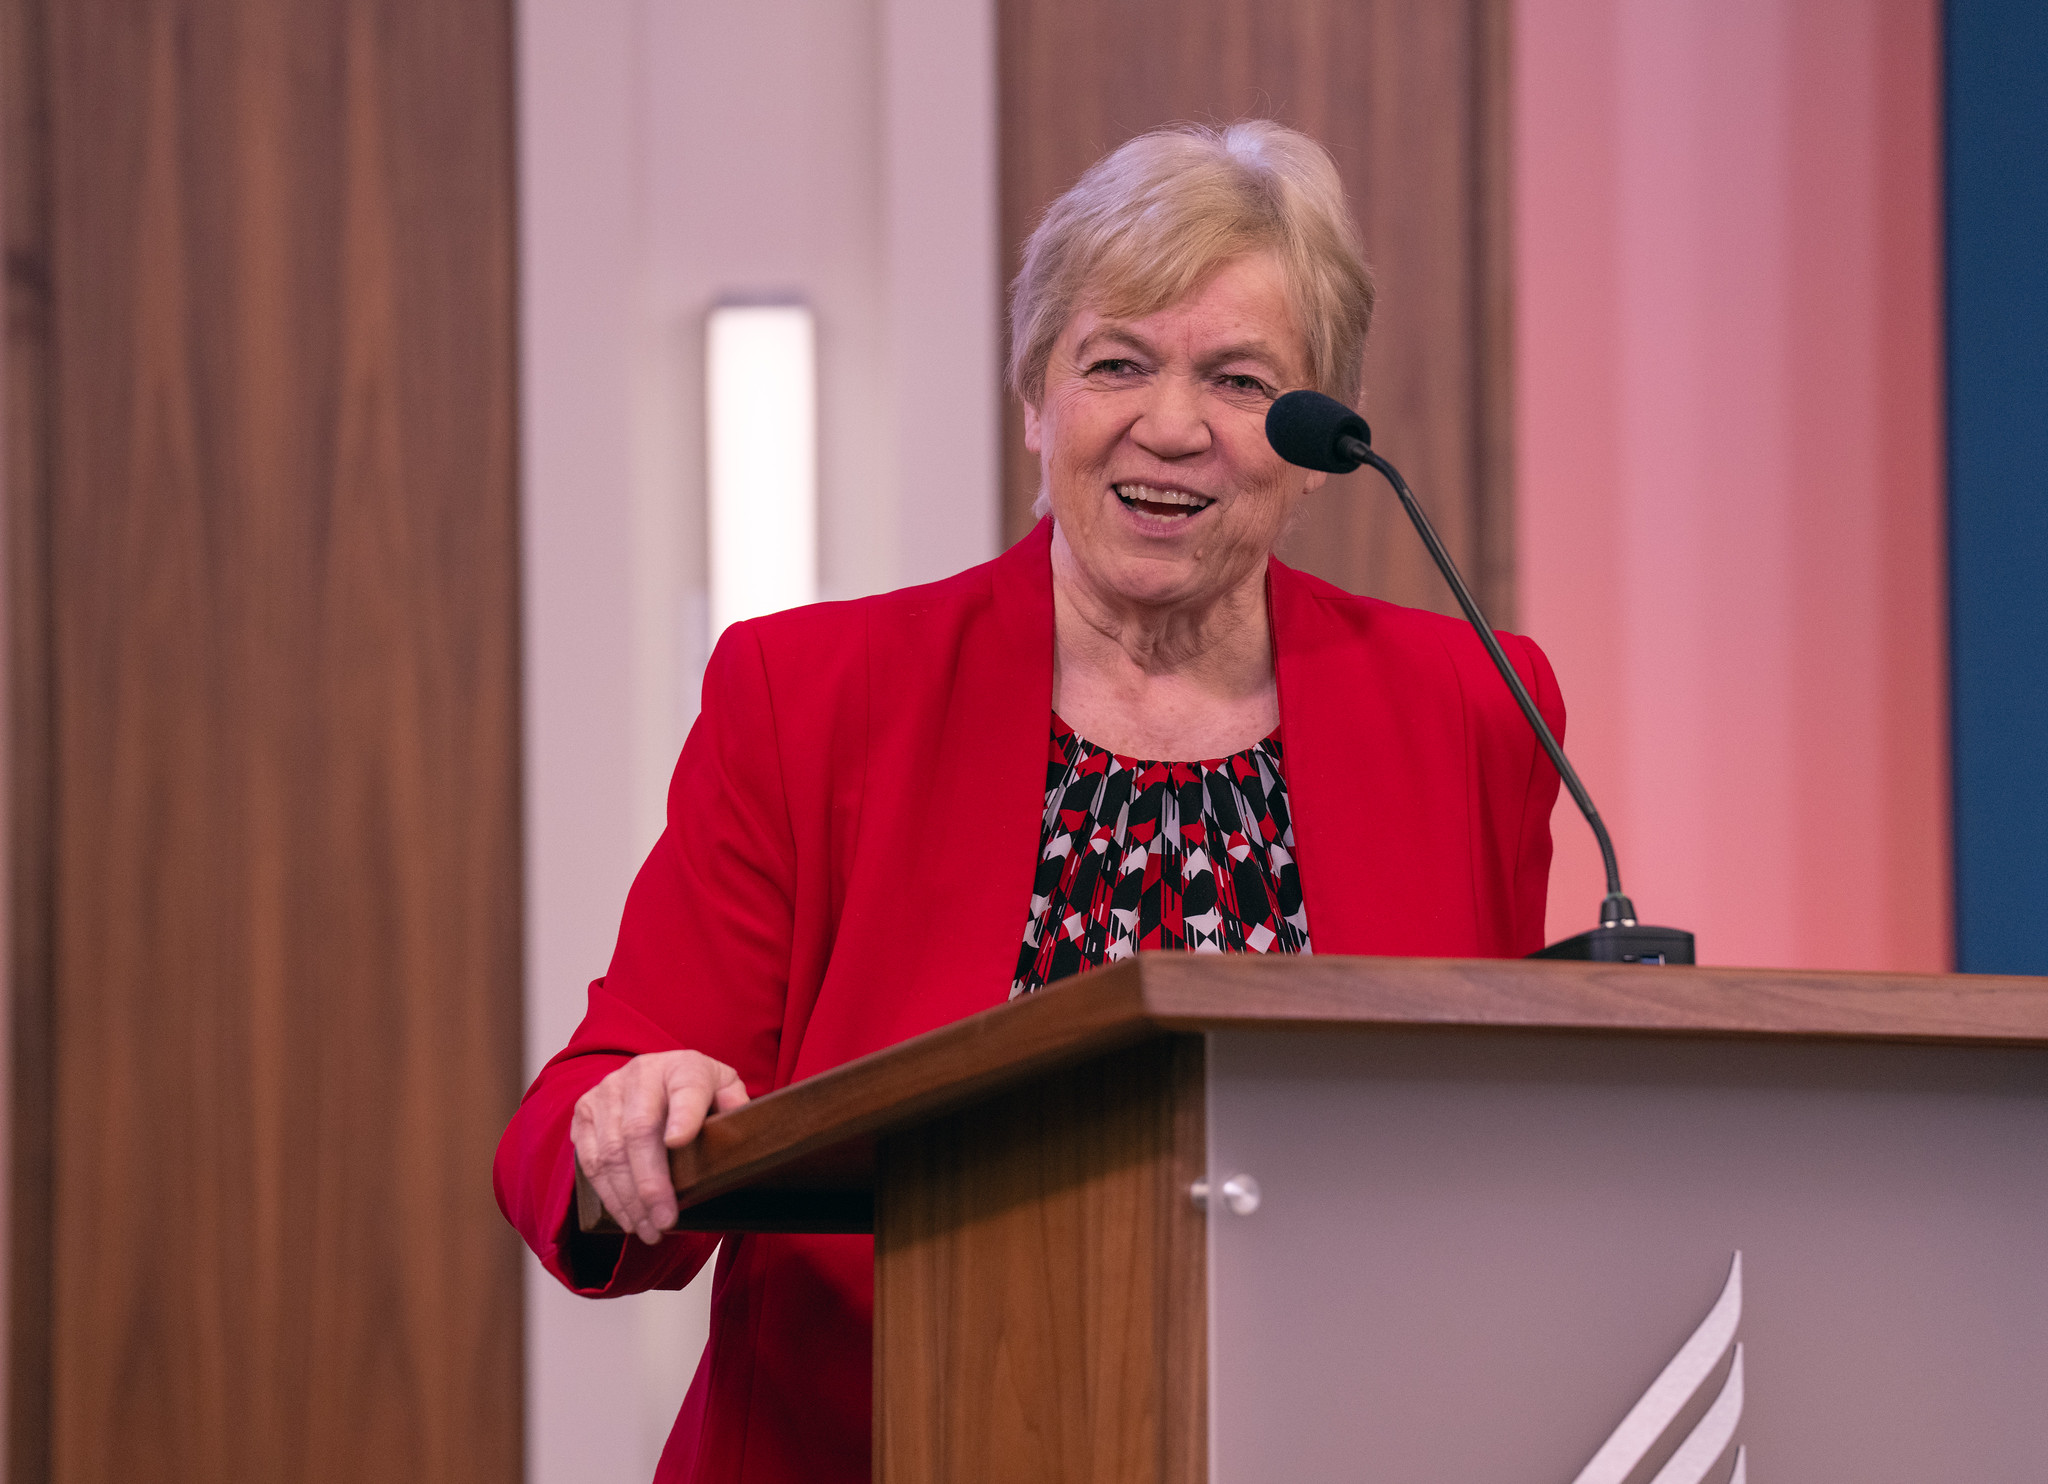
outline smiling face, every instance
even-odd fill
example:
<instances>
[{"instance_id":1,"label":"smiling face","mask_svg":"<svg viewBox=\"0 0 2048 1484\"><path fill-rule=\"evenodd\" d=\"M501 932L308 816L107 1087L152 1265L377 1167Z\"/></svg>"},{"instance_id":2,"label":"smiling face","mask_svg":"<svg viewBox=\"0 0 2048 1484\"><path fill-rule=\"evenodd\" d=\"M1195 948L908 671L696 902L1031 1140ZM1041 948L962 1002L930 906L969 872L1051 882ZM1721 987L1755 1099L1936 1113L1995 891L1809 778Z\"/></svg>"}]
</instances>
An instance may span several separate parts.
<instances>
[{"instance_id":1,"label":"smiling face","mask_svg":"<svg viewBox=\"0 0 2048 1484\"><path fill-rule=\"evenodd\" d=\"M1256 578L1301 494L1320 485L1325 476L1288 465L1271 450L1263 433L1266 411L1277 394L1309 384L1306 354L1277 261L1263 253L1230 262L1182 300L1139 319L1118 319L1086 307L1075 313L1053 347L1039 404L1025 409L1026 444L1038 454L1055 521L1082 580L1106 599L1151 607L1210 602Z\"/></svg>"}]
</instances>

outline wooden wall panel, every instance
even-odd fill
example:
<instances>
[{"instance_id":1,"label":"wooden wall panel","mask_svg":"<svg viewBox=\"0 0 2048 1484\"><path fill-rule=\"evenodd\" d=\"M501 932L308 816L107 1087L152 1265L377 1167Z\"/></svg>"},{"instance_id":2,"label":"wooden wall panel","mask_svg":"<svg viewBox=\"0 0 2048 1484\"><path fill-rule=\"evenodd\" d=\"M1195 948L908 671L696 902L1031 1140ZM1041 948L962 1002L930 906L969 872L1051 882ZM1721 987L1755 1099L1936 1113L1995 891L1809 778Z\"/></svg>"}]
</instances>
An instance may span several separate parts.
<instances>
[{"instance_id":1,"label":"wooden wall panel","mask_svg":"<svg viewBox=\"0 0 2048 1484\"><path fill-rule=\"evenodd\" d=\"M11 1375L13 1480L517 1480L521 1467L521 1286L517 1245L489 1194L490 1152L519 1090L520 1024L511 47L508 0L7 0L7 144L8 186L8 502L16 1027L46 1009L49 1036L18 1045L17 1092L29 1102L47 1077L40 1148L16 1152L14 1226L56 1233L15 1251ZM41 774L48 829L19 810Z\"/></svg>"},{"instance_id":2,"label":"wooden wall panel","mask_svg":"<svg viewBox=\"0 0 2048 1484\"><path fill-rule=\"evenodd\" d=\"M1382 297L1367 356L1365 410L1379 447L1410 479L1495 623L1510 623L1513 609L1508 287L1507 0L1000 0L1000 110L1004 278L1015 276L1021 245L1046 205L1100 155L1132 135L1168 122L1270 117L1312 133L1333 151L1357 214ZM1455 606L1389 493L1374 475L1337 478L1310 501L1281 551L1290 560L1353 590L1450 612ZM1005 526L1012 538L1026 530L1039 476L1012 405L1005 428Z\"/></svg>"}]
</instances>

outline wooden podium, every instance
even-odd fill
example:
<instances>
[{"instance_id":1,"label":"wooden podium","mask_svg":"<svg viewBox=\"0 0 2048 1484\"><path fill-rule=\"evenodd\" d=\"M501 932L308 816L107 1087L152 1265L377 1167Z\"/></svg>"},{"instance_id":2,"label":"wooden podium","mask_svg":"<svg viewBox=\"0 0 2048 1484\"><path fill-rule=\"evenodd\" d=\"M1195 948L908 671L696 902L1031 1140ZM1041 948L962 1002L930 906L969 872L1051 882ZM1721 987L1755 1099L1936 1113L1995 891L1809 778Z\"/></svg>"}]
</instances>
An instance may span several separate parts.
<instances>
[{"instance_id":1,"label":"wooden podium","mask_svg":"<svg viewBox=\"0 0 2048 1484\"><path fill-rule=\"evenodd\" d=\"M875 1233L875 1478L883 1484L1017 1481L1492 1480L1692 1480L2048 1479L2048 980L1778 972L1540 962L1143 955L930 1033L715 1118L671 1161L686 1230ZM1699 1373L1633 1465L1623 1417L1637 1427L1683 1361Z\"/></svg>"}]
</instances>

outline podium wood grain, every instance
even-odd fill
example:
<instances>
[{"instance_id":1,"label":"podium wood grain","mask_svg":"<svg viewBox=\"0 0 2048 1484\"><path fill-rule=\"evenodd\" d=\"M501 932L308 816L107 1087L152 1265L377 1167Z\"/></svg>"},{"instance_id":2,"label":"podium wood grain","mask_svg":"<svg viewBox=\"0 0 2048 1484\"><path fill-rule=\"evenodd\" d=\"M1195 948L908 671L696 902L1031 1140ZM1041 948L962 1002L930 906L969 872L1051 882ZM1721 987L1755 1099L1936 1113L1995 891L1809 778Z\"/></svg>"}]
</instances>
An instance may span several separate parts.
<instances>
[{"instance_id":1,"label":"podium wood grain","mask_svg":"<svg viewBox=\"0 0 2048 1484\"><path fill-rule=\"evenodd\" d=\"M1113 1479L1134 1484L1190 1484L1205 1477L1205 1228L1187 1193L1203 1161L1202 1042L1175 1035L1112 1053L881 1141L877 1166L875 1478L885 1484L937 1484L970 1478L985 1484L1053 1484Z\"/></svg>"}]
</instances>

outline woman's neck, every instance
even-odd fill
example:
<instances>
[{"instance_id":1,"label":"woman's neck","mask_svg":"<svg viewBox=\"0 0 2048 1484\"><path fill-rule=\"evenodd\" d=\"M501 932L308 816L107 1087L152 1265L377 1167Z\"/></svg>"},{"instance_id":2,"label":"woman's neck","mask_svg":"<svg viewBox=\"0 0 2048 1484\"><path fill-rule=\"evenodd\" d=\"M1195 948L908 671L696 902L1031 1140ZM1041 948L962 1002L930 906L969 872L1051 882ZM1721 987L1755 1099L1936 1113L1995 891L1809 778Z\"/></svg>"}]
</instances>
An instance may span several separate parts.
<instances>
[{"instance_id":1,"label":"woman's neck","mask_svg":"<svg viewBox=\"0 0 2048 1484\"><path fill-rule=\"evenodd\" d=\"M1139 604L1090 582L1064 544L1055 539L1052 568L1055 610L1054 710L1085 739L1121 754L1146 759L1188 761L1228 755L1254 744L1278 726L1279 714L1262 562L1241 581L1201 601L1172 604Z\"/></svg>"}]
</instances>

